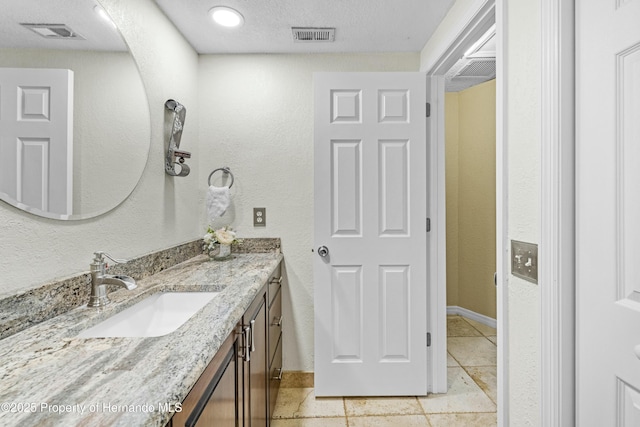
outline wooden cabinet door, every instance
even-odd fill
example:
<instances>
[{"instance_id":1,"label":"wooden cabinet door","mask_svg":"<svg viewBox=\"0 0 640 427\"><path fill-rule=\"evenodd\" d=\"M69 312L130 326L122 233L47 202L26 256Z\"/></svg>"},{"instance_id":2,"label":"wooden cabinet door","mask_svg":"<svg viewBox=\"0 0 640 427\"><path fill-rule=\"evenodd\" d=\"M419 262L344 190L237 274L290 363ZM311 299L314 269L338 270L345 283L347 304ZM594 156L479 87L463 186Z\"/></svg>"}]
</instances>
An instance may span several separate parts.
<instances>
[{"instance_id":1,"label":"wooden cabinet door","mask_svg":"<svg viewBox=\"0 0 640 427\"><path fill-rule=\"evenodd\" d=\"M267 425L267 339L266 312L266 292L261 292L247 312L245 318L244 327L250 326L250 339L249 360L244 362L244 393L245 415L245 427L263 427Z\"/></svg>"},{"instance_id":2,"label":"wooden cabinet door","mask_svg":"<svg viewBox=\"0 0 640 427\"><path fill-rule=\"evenodd\" d=\"M269 358L270 364L273 364L275 352L281 336L283 320L282 314L281 295L282 293L279 289L270 306L269 309L269 331L268 335L269 343Z\"/></svg>"},{"instance_id":3,"label":"wooden cabinet door","mask_svg":"<svg viewBox=\"0 0 640 427\"><path fill-rule=\"evenodd\" d=\"M182 407L182 412L175 414L172 419L172 427L202 427L206 426L227 427L236 427L241 425L240 413L242 393L238 386L238 378L239 368L236 339L236 334L232 333L223 344L214 358L207 367L184 401Z\"/></svg>"},{"instance_id":4,"label":"wooden cabinet door","mask_svg":"<svg viewBox=\"0 0 640 427\"><path fill-rule=\"evenodd\" d=\"M226 361L226 365L222 367L212 382L211 394L208 400L204 401L201 407L203 412L198 413L198 406L187 421L186 427L203 427L211 426L222 427L236 427L237 419L237 401L235 369L236 369L236 358L234 352L230 352Z\"/></svg>"},{"instance_id":5,"label":"wooden cabinet door","mask_svg":"<svg viewBox=\"0 0 640 427\"><path fill-rule=\"evenodd\" d=\"M282 307L283 281L282 264L279 264L270 277L268 281L268 312L267 316L268 322L268 358L269 368L267 380L269 384L267 402L268 400L268 419L272 420L282 377L283 364L282 363L282 330L283 326Z\"/></svg>"}]
</instances>

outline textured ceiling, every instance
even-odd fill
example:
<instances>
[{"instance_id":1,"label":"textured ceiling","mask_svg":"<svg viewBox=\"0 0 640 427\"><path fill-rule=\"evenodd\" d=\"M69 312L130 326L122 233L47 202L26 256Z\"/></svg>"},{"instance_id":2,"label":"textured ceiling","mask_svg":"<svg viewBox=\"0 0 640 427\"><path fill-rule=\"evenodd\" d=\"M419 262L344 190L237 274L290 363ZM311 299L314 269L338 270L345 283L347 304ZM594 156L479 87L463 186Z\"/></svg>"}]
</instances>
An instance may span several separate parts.
<instances>
[{"instance_id":1,"label":"textured ceiling","mask_svg":"<svg viewBox=\"0 0 640 427\"><path fill-rule=\"evenodd\" d=\"M419 52L455 0L328 0L321 2L314 0L154 0L199 53L304 53L327 52ZM127 48L118 31L95 14L96 0L0 0L0 48L34 48L123 51ZM469 56L460 59L446 75L446 91L458 91L495 77L495 37L490 37ZM19 23L65 24L82 36L84 40L54 40L43 38ZM207 13L211 7L221 4L238 9L244 15L245 23L241 28L229 29L215 26ZM335 42L295 43L292 34L291 27L336 27Z\"/></svg>"},{"instance_id":2,"label":"textured ceiling","mask_svg":"<svg viewBox=\"0 0 640 427\"><path fill-rule=\"evenodd\" d=\"M345 52L420 52L455 0L259 0L154 0L196 50L202 54L223 53L298 53ZM336 27L334 43L294 43L291 27ZM210 8L222 5L237 9L244 16L245 22L243 26L233 29L218 27L211 20L208 14Z\"/></svg>"},{"instance_id":3,"label":"textured ceiling","mask_svg":"<svg viewBox=\"0 0 640 427\"><path fill-rule=\"evenodd\" d=\"M57 49L88 50L123 51L129 50L116 29L97 15L94 11L97 2L90 0L0 0L0 48L34 48ZM85 39L57 40L47 39L20 25L20 23L32 23L65 24L80 35Z\"/></svg>"}]
</instances>

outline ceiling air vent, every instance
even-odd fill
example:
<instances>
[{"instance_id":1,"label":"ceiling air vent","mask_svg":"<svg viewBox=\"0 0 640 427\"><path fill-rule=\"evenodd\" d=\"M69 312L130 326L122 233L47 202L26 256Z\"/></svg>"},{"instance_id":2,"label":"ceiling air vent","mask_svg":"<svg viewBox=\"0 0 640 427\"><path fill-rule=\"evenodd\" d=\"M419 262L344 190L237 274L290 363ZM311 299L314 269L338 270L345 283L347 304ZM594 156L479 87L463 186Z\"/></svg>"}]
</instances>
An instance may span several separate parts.
<instances>
[{"instance_id":1,"label":"ceiling air vent","mask_svg":"<svg viewBox=\"0 0 640 427\"><path fill-rule=\"evenodd\" d=\"M22 23L19 24L33 31L44 38L51 39L73 39L84 40L84 38L65 24L56 24L34 23Z\"/></svg>"},{"instance_id":2,"label":"ceiling air vent","mask_svg":"<svg viewBox=\"0 0 640 427\"><path fill-rule=\"evenodd\" d=\"M300 27L292 27L293 38L295 42L333 42L335 39L335 28L322 28Z\"/></svg>"},{"instance_id":3,"label":"ceiling air vent","mask_svg":"<svg viewBox=\"0 0 640 427\"><path fill-rule=\"evenodd\" d=\"M463 68L456 74L456 77L469 77L482 76L491 77L495 76L496 72L495 60L472 60Z\"/></svg>"}]
</instances>

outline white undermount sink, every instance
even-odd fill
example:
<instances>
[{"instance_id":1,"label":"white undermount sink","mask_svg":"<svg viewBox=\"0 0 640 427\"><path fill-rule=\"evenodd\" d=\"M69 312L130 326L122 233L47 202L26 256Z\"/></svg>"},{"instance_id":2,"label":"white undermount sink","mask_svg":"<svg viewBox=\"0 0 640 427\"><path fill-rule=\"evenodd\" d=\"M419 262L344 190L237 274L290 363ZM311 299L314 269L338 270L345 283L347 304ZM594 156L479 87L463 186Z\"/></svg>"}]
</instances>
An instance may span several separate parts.
<instances>
[{"instance_id":1,"label":"white undermount sink","mask_svg":"<svg viewBox=\"0 0 640 427\"><path fill-rule=\"evenodd\" d=\"M112 316L98 324L81 332L77 337L81 338L116 337L156 337L168 334L176 330L215 297L220 292L162 292L151 295L132 306Z\"/></svg>"}]
</instances>

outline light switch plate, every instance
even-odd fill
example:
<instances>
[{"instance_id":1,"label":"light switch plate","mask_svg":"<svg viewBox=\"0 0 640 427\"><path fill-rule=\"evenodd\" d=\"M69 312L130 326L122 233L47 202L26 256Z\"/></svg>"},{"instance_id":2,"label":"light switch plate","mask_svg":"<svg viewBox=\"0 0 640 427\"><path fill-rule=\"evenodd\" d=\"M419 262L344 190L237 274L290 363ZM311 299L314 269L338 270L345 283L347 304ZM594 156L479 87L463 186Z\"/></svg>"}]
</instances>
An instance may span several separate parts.
<instances>
[{"instance_id":1,"label":"light switch plate","mask_svg":"<svg viewBox=\"0 0 640 427\"><path fill-rule=\"evenodd\" d=\"M536 284L538 283L538 245L536 244L512 240L511 241L511 273L515 276Z\"/></svg>"},{"instance_id":2,"label":"light switch plate","mask_svg":"<svg viewBox=\"0 0 640 427\"><path fill-rule=\"evenodd\" d=\"M266 226L266 208L262 207L263 208L253 208L253 223L254 227L261 227Z\"/></svg>"}]
</instances>

